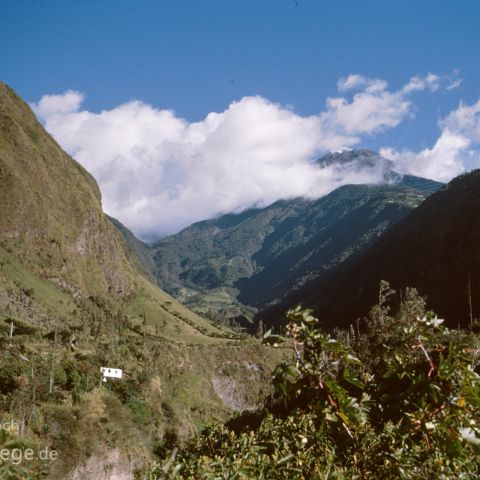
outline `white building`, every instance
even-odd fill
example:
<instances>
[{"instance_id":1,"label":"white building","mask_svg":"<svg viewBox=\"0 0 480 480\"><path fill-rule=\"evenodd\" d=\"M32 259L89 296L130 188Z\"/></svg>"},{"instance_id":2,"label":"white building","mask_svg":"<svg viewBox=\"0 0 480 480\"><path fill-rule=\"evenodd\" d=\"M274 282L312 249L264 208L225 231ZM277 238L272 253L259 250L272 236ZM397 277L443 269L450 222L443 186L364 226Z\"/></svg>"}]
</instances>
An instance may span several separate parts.
<instances>
[{"instance_id":1,"label":"white building","mask_svg":"<svg viewBox=\"0 0 480 480\"><path fill-rule=\"evenodd\" d=\"M101 367L100 369L102 376L102 381L105 382L107 381L107 378L116 378L121 379L123 376L123 371L120 369L111 368L105 367Z\"/></svg>"}]
</instances>

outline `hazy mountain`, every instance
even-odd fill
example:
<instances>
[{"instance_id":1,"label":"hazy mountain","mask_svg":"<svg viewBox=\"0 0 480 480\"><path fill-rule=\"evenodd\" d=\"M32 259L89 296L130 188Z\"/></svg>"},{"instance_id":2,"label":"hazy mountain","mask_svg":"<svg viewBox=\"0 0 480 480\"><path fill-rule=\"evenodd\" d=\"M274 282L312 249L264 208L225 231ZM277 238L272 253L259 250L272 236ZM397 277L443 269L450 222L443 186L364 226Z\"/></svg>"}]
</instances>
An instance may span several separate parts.
<instances>
[{"instance_id":1,"label":"hazy mountain","mask_svg":"<svg viewBox=\"0 0 480 480\"><path fill-rule=\"evenodd\" d=\"M428 306L432 308L452 326L469 324L471 317L480 319L480 169L455 179L446 186L431 196L402 221L389 230L355 262L334 275L313 282L286 300L284 306L298 302L314 307L328 325L345 324L366 313L368 309L377 299L380 279L388 280L397 292L409 285L416 287L420 293L427 296ZM279 312L270 311L268 316L272 320Z\"/></svg>"},{"instance_id":2,"label":"hazy mountain","mask_svg":"<svg viewBox=\"0 0 480 480\"><path fill-rule=\"evenodd\" d=\"M352 150L327 155L318 161L319 169L326 165L355 170L370 169L382 172L385 183L378 185L346 185L317 200L296 199L279 201L266 208L249 210L239 214L228 214L216 219L197 223L155 244L152 249L157 266L155 273L158 284L167 291L197 310L222 317L234 317L242 313L248 317L256 310L278 301L297 288L321 275L367 248L385 231L403 218L442 184L425 179L409 176L403 177L393 171L391 162L368 150Z\"/></svg>"}]
</instances>

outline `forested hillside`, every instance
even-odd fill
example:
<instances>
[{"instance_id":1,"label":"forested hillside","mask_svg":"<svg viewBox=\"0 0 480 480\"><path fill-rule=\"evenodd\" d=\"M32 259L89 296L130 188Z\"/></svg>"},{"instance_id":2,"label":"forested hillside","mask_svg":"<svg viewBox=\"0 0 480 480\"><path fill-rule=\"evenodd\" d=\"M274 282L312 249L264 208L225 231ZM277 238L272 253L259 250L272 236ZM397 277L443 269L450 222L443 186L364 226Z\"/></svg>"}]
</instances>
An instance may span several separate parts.
<instances>
[{"instance_id":1,"label":"forested hillside","mask_svg":"<svg viewBox=\"0 0 480 480\"><path fill-rule=\"evenodd\" d=\"M480 171L476 170L459 177L431 196L408 216L388 231L358 259L328 277L312 282L286 300L282 307L299 302L312 307L328 326L344 325L367 312L370 304L376 300L378 282L383 279L388 280L397 292L409 285L415 286L427 299L428 305L447 319L451 326L470 326L480 315ZM271 310L267 315L273 320L280 312ZM338 298L348 298L349 302L338 302ZM397 303L402 300L398 294Z\"/></svg>"},{"instance_id":2,"label":"forested hillside","mask_svg":"<svg viewBox=\"0 0 480 480\"><path fill-rule=\"evenodd\" d=\"M225 318L252 317L253 313L263 310L267 305L277 303L294 290L329 271L362 252L392 226L405 217L441 184L425 179L409 176L402 177L393 171L391 163L371 151L359 150L327 155L318 161L318 167L335 164L338 168L365 169L375 168L384 172L384 183L380 185L346 185L317 200L296 199L279 201L266 208L249 210L239 214L231 214L192 225L181 232L156 243L151 249L157 266L154 275L160 286L196 310L213 317Z\"/></svg>"},{"instance_id":3,"label":"forested hillside","mask_svg":"<svg viewBox=\"0 0 480 480\"><path fill-rule=\"evenodd\" d=\"M153 478L192 478L319 479L395 480L400 479L476 479L480 473L480 433L478 427L480 421L479 338L470 332L445 329L444 320L425 310L425 302L413 288L404 290L401 308L392 315L389 302L392 293L386 281L380 284L379 303L370 310L367 323L359 327L327 334L310 311L298 308L289 311L286 337L265 336L265 342L291 349L291 359L278 365L273 377L276 393L267 407L255 416L244 415L233 422L207 429L191 444L179 450L168 451L153 470Z\"/></svg>"}]
</instances>

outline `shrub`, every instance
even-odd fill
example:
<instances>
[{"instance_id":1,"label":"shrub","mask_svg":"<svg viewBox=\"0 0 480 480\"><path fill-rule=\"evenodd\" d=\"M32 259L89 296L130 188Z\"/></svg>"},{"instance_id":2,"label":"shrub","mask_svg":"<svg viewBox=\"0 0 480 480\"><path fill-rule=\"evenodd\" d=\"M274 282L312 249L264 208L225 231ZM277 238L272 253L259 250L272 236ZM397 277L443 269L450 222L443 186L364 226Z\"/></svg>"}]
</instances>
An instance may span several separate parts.
<instances>
[{"instance_id":1,"label":"shrub","mask_svg":"<svg viewBox=\"0 0 480 480\"><path fill-rule=\"evenodd\" d=\"M348 336L350 341L342 341L323 331L312 312L299 307L289 312L288 340L294 354L294 361L279 364L273 378L279 397L263 414L263 419L257 428L234 431L223 425L206 429L191 445L167 455L152 471L152 478L172 478L337 479L474 479L480 476L480 378L476 371L480 362L480 351L475 347L477 340L471 333L449 331L435 315L413 316L424 311L424 304L412 289L398 316L391 316L387 304L389 285L383 283L378 305L372 310L366 330ZM266 339L270 344L283 341L267 332ZM371 355L379 356L380 361L372 361Z\"/></svg>"},{"instance_id":2,"label":"shrub","mask_svg":"<svg viewBox=\"0 0 480 480\"><path fill-rule=\"evenodd\" d=\"M19 378L22 374L24 369L24 362L13 357L8 357L2 361L0 365L0 392L4 394L8 394L18 388L18 382Z\"/></svg>"}]
</instances>

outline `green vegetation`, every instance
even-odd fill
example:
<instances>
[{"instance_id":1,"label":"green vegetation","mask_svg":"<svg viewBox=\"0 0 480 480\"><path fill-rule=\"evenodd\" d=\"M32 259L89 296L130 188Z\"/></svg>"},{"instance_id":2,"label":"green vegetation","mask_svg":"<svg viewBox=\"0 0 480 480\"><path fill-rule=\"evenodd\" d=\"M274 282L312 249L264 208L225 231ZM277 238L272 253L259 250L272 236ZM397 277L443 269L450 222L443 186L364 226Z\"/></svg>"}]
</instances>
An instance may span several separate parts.
<instances>
[{"instance_id":1,"label":"green vegetation","mask_svg":"<svg viewBox=\"0 0 480 480\"><path fill-rule=\"evenodd\" d=\"M68 472L109 445L127 453L135 444L139 470L149 461L156 449L169 442L185 440L212 419L225 420L235 411L222 396L222 391L214 388L213 382L217 381L226 388L229 382L235 382L236 394L244 398L245 405L260 405L269 390L264 387L276 362L280 357L253 340L244 339L228 329L222 329L190 312L145 279L135 294L122 301L107 297L72 298L50 283L31 274L11 254L0 248L2 267L0 271L0 419L14 418L22 427L21 440L59 451L59 459L50 466L49 478L66 478ZM121 381L111 381L99 389L100 366L115 366L124 370L126 377ZM255 365L258 369L252 376L245 375L244 364ZM14 332L10 338L11 324Z\"/></svg>"},{"instance_id":2,"label":"green vegetation","mask_svg":"<svg viewBox=\"0 0 480 480\"><path fill-rule=\"evenodd\" d=\"M284 349L271 348L225 324L225 319L251 318L256 311L240 302L261 306L355 258L435 188L430 181L409 177L396 186L347 186L318 201L293 200L195 225L154 247L156 266L148 249L116 221L103 215L98 187L90 175L63 152L37 122L29 108L7 87L0 83L0 421L16 421L19 430L12 432L0 427L0 449L9 452L45 448L59 453L56 462L16 462L14 458L0 460L0 478L67 478L75 472L85 478L121 462L124 475L140 475L156 456L164 460L152 471L152 477L207 478L478 478L479 426L478 340L472 332L448 331L436 317L425 311L425 302L412 288L402 293L400 311L393 317L386 303L394 296L387 283L381 284L378 305L371 310L366 325L326 334L309 311L292 310L287 334L295 355L292 361L280 363L270 383L273 366L284 359ZM438 294L468 287L466 299L455 295L452 312L461 312L466 303L472 328L478 315L478 194L478 171L441 190L378 243L404 266L411 265L402 253L413 245L422 255L411 255L429 285L443 285ZM211 319L195 314L151 283L151 276ZM100 385L100 366L122 368L126 377ZM340 306L353 305L361 293L354 274L340 297L349 299ZM188 447L180 446L213 420L229 422L223 427L210 427ZM287 340L268 332L262 336L265 344L276 345ZM364 256L375 269L390 264L368 253ZM398 233L403 249L390 243ZM258 324L257 335L261 337L266 326Z\"/></svg>"},{"instance_id":3,"label":"green vegetation","mask_svg":"<svg viewBox=\"0 0 480 480\"><path fill-rule=\"evenodd\" d=\"M285 342L289 342L294 354L293 361L280 363L272 379L278 394L261 416L254 418L243 417L234 425L208 428L188 447L166 453L164 461L153 468L151 478L311 479L475 479L480 473L480 346L478 337L468 332L448 330L432 312L425 312L425 302L413 288L404 292L404 301L396 315L391 316L387 301L393 293L385 281L381 286L378 305L373 307L363 328L337 331L335 336L324 332L310 310L294 309L288 313L289 322ZM268 343L280 343L283 339L267 333Z\"/></svg>"},{"instance_id":4,"label":"green vegetation","mask_svg":"<svg viewBox=\"0 0 480 480\"><path fill-rule=\"evenodd\" d=\"M132 476L145 468L157 450L174 441L184 441L212 419L226 420L238 409L260 405L269 392L264 386L280 356L244 335L194 314L148 280L146 258L137 259L118 230L120 225L103 214L98 186L92 177L63 151L38 123L30 109L11 89L0 84L0 423L12 419L19 425L19 433L14 439L0 438L5 445L18 441L26 447L47 448L58 452L58 460L48 463L24 462L20 465L0 459L1 478L8 478L7 471L15 478L38 478L65 479L75 475L87 478L118 464L122 474ZM111 380L100 386L101 366L123 369L125 376L121 381ZM241 398L241 403L231 403L232 392ZM251 375L243 375L251 367Z\"/></svg>"},{"instance_id":5,"label":"green vegetation","mask_svg":"<svg viewBox=\"0 0 480 480\"><path fill-rule=\"evenodd\" d=\"M453 180L426 200L403 220L384 233L362 256L331 275L313 280L293 297L284 299L287 306L299 302L314 309L319 318L328 318L332 325L345 325L350 319L365 315L375 300L378 281L386 278L398 292L403 285L412 284L427 298L428 306L444 318L449 326L470 328L480 316L480 205L480 170L475 170ZM398 305L402 298L397 294L394 302ZM338 298L348 298L348 302L338 302ZM268 316L275 317L275 311Z\"/></svg>"},{"instance_id":6,"label":"green vegetation","mask_svg":"<svg viewBox=\"0 0 480 480\"><path fill-rule=\"evenodd\" d=\"M434 190L439 187L438 183L409 176L398 184L370 185L350 185L339 188L323 198L313 201L303 199L281 200L266 208L250 210L239 214L228 214L217 219L196 223L177 234L160 241L150 249L157 265L153 273L159 285L185 304L203 314L219 319L252 319L258 309L277 302L305 283L324 275L335 267L363 252L385 231L402 219ZM368 152L378 163L383 159Z\"/></svg>"}]
</instances>

